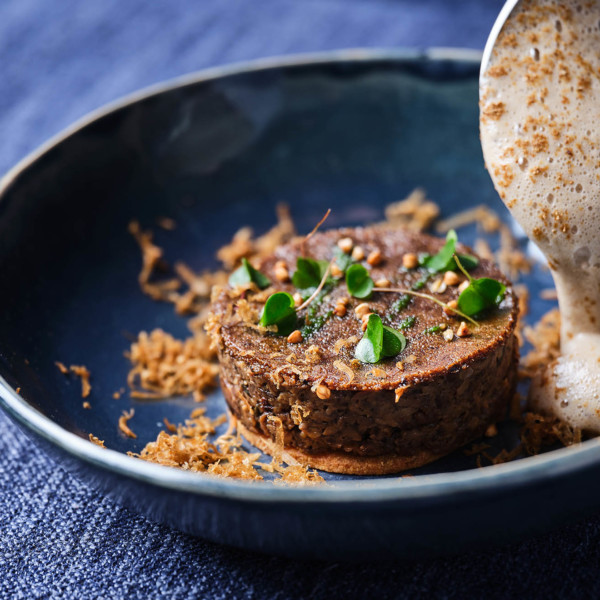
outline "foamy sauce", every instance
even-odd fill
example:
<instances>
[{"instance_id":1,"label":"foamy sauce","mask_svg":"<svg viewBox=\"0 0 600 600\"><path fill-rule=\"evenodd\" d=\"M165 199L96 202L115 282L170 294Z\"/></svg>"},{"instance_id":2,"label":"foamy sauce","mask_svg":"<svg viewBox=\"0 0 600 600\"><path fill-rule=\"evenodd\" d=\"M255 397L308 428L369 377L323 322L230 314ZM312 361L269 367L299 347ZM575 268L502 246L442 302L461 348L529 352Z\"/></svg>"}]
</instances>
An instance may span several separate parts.
<instances>
[{"instance_id":1,"label":"foamy sauce","mask_svg":"<svg viewBox=\"0 0 600 600\"><path fill-rule=\"evenodd\" d=\"M546 255L556 285L561 313L561 357L533 384L530 401L534 409L556 415L578 428L600 432L600 2L527 0L518 5L499 35L480 85L480 117L481 139L486 164L501 198L529 236Z\"/></svg>"}]
</instances>

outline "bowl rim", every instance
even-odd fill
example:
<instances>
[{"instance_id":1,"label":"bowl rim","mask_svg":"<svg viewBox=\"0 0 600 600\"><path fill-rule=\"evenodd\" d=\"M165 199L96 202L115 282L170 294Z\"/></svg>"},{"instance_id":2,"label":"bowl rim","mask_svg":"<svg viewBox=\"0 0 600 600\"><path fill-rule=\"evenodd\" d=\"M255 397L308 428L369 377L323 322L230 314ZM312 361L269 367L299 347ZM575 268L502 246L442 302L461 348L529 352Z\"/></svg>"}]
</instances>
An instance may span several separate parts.
<instances>
[{"instance_id":1,"label":"bowl rim","mask_svg":"<svg viewBox=\"0 0 600 600\"><path fill-rule=\"evenodd\" d=\"M401 503L421 499L438 500L459 496L511 490L557 479L574 472L587 469L598 463L600 456L600 438L592 439L579 445L521 459L515 462L485 467L480 469L403 478L390 478L338 481L319 486L274 486L270 483L230 479L167 467L136 459L114 450L101 448L61 427L32 406L10 386L4 378L0 377L0 407L27 429L79 460L121 476L163 488L217 498L270 504L295 503L368 503L387 501ZM427 49L412 49L358 48L270 57L213 67L170 79L128 94L89 113L48 140L21 160L0 179L0 200L14 181L40 157L83 128L107 115L144 99L179 88L238 74L290 67L346 62L451 61L479 64L482 54L480 50L436 47Z\"/></svg>"}]
</instances>

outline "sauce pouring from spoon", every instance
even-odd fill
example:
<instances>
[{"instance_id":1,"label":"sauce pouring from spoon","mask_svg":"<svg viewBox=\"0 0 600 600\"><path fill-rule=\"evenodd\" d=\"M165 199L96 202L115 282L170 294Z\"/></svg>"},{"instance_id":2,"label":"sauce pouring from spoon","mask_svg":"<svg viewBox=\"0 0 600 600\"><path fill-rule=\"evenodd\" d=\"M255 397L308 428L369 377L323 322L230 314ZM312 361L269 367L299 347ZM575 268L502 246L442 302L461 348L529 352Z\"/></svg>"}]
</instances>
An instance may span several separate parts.
<instances>
[{"instance_id":1,"label":"sauce pouring from spoon","mask_svg":"<svg viewBox=\"0 0 600 600\"><path fill-rule=\"evenodd\" d=\"M545 255L556 285L561 315L561 356L532 383L529 402L534 410L557 416L575 427L600 434L600 1L510 0L500 13L484 51L480 76L480 133L485 162L497 191L516 220Z\"/></svg>"}]
</instances>

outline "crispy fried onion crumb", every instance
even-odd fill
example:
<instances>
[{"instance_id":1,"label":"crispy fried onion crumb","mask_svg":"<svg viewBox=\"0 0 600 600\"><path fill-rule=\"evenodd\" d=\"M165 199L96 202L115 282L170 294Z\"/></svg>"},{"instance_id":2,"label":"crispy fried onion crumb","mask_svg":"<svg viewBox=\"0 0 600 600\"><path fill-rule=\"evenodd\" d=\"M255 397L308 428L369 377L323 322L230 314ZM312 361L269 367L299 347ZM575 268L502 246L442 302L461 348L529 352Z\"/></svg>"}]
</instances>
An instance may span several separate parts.
<instances>
[{"instance_id":1,"label":"crispy fried onion crumb","mask_svg":"<svg viewBox=\"0 0 600 600\"><path fill-rule=\"evenodd\" d=\"M199 333L182 341L177 339L160 329L155 329L151 333L141 332L127 354L132 366L127 379L132 398L159 399L179 395L193 394L195 399L199 401L204 400L204 390L216 386L216 380L219 370L215 354L205 334Z\"/></svg>"},{"instance_id":2,"label":"crispy fried onion crumb","mask_svg":"<svg viewBox=\"0 0 600 600\"><path fill-rule=\"evenodd\" d=\"M91 433L89 435L89 441L103 448L107 448L106 447L103 440L101 440L96 436Z\"/></svg>"},{"instance_id":3,"label":"crispy fried onion crumb","mask_svg":"<svg viewBox=\"0 0 600 600\"><path fill-rule=\"evenodd\" d=\"M61 361L55 361L55 364L61 373L65 375L73 374L80 378L82 388L81 397L85 399L90 395L92 387L91 386L90 379L91 375L89 370L85 366L79 365L71 365L68 369ZM90 403L84 403L84 409L85 405Z\"/></svg>"},{"instance_id":4,"label":"crispy fried onion crumb","mask_svg":"<svg viewBox=\"0 0 600 600\"><path fill-rule=\"evenodd\" d=\"M147 461L188 470L205 472L223 477L262 480L261 470L277 474L281 476L274 482L300 484L311 484L323 481L322 477L316 472L296 464L286 466L282 464L284 451L276 453L270 464L260 463L261 453L248 453L241 447L242 441L241 437L235 434L235 418L230 419L228 430L222 435L213 440L209 437L216 433L216 428L228 419L224 414L213 420L206 416L203 407L194 411L190 417L183 425L179 425L172 434L162 431L155 442L149 442L140 453L131 455ZM279 420L280 427L276 436L278 447L283 447L283 430Z\"/></svg>"},{"instance_id":5,"label":"crispy fried onion crumb","mask_svg":"<svg viewBox=\"0 0 600 600\"><path fill-rule=\"evenodd\" d=\"M560 314L557 308L546 313L534 327L525 326L523 330L523 334L526 340L532 345L532 349L521 359L521 375L525 377L532 377L558 357L560 352Z\"/></svg>"},{"instance_id":6,"label":"crispy fried onion crumb","mask_svg":"<svg viewBox=\"0 0 600 600\"><path fill-rule=\"evenodd\" d=\"M502 225L502 222L498 214L486 205L480 205L455 214L448 218L440 221L436 225L436 231L439 233L445 233L452 229L457 229L475 223L479 224L485 233L493 233L499 231Z\"/></svg>"},{"instance_id":7,"label":"crispy fried onion crumb","mask_svg":"<svg viewBox=\"0 0 600 600\"><path fill-rule=\"evenodd\" d=\"M354 371L346 364L340 360L335 360L333 364L334 367L341 372L346 375L347 379L346 384L350 384L354 378Z\"/></svg>"},{"instance_id":8,"label":"crispy fried onion crumb","mask_svg":"<svg viewBox=\"0 0 600 600\"><path fill-rule=\"evenodd\" d=\"M292 239L297 233L287 205L281 204L276 207L278 221L276 225L260 237L253 239L253 230L249 227L243 227L235 233L231 242L218 250L217 257L223 264L225 268L231 270L239 263L242 258L255 259L265 257L271 254L281 245Z\"/></svg>"},{"instance_id":9,"label":"crispy fried onion crumb","mask_svg":"<svg viewBox=\"0 0 600 600\"><path fill-rule=\"evenodd\" d=\"M129 224L129 231L139 245L142 255L142 267L138 277L139 285L143 292L155 300L174 303L176 313L183 315L200 313L207 305L213 285L223 284L227 278L225 271L205 272L199 274L195 272L183 262L176 263L172 272L163 257L163 250L153 242L153 235L151 231L144 231L136 220Z\"/></svg>"},{"instance_id":10,"label":"crispy fried onion crumb","mask_svg":"<svg viewBox=\"0 0 600 600\"><path fill-rule=\"evenodd\" d=\"M77 365L71 365L69 370L81 379L82 390L81 394L82 398L87 398L90 394L91 390L90 377L91 375L89 370L85 366Z\"/></svg>"},{"instance_id":11,"label":"crispy fried onion crumb","mask_svg":"<svg viewBox=\"0 0 600 600\"><path fill-rule=\"evenodd\" d=\"M521 431L521 442L526 452L531 455L537 454L545 447L554 444L558 442L564 446L568 446L582 442L582 431L556 418L529 412L523 415L523 425Z\"/></svg>"},{"instance_id":12,"label":"crispy fried onion crumb","mask_svg":"<svg viewBox=\"0 0 600 600\"><path fill-rule=\"evenodd\" d=\"M394 227L404 227L416 231L423 231L427 230L440 214L439 206L434 202L426 198L425 190L417 187L406 199L389 204L385 209L386 225Z\"/></svg>"},{"instance_id":13,"label":"crispy fried onion crumb","mask_svg":"<svg viewBox=\"0 0 600 600\"><path fill-rule=\"evenodd\" d=\"M69 374L69 370L63 363L59 361L55 361L55 364L59 370L62 374L67 375Z\"/></svg>"},{"instance_id":14,"label":"crispy fried onion crumb","mask_svg":"<svg viewBox=\"0 0 600 600\"><path fill-rule=\"evenodd\" d=\"M522 346L524 342L524 336L523 332L524 326L524 319L529 311L529 289L523 284L516 284L513 289L517 297L519 312L518 311L517 324L515 330L515 332L519 345Z\"/></svg>"},{"instance_id":15,"label":"crispy fried onion crumb","mask_svg":"<svg viewBox=\"0 0 600 600\"><path fill-rule=\"evenodd\" d=\"M135 413L133 407L129 412L124 410L122 414L119 418L118 422L118 426L121 432L126 436L132 438L137 438L137 435L129 428L128 423L129 420L132 419Z\"/></svg>"}]
</instances>

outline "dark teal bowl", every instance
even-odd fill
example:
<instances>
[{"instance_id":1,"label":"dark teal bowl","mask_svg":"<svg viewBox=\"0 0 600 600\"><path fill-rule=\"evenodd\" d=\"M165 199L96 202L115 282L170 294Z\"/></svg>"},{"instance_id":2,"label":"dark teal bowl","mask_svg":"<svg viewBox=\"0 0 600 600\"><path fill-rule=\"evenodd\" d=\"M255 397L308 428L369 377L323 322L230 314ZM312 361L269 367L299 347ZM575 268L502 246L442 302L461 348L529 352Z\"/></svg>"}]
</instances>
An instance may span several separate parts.
<instances>
[{"instance_id":1,"label":"dark teal bowl","mask_svg":"<svg viewBox=\"0 0 600 600\"><path fill-rule=\"evenodd\" d=\"M132 218L150 226L162 214L178 222L176 233L158 232L158 241L170 259L182 259L198 270L215 266L214 253L244 223L262 232L273 223L276 202L288 202L301 232L309 230L328 206L334 210L328 226L360 224L381 219L383 207L422 185L447 214L483 202L506 214L483 167L478 131L478 53L464 51L388 52L362 50L258 62L208 71L146 90L91 115L23 161L1 181L0 198L0 404L23 430L31 434L63 465L97 488L152 519L219 542L273 553L329 559L411 557L463 550L543 530L599 505L600 446L596 441L499 466L478 469L460 452L419 471L414 478L385 477L377 478L329 477L329 486L299 488L221 479L158 466L125 456L156 437L163 415L174 421L186 418L193 404L189 398L156 404L137 402L133 426L139 437L134 441L120 436L115 422L130 400L114 400L111 393L124 385L128 365L122 354L129 344L123 333L158 327L183 336L187 325L168 305L152 302L138 290L139 253L126 228ZM92 410L83 410L78 383L64 378L54 366L54 360L88 365L93 375ZM535 290L550 284L549 274L537 269L527 282ZM224 409L218 392L206 402L212 414ZM108 451L86 441L89 431L107 441ZM515 444L515 431L503 428L499 444ZM544 304L536 299L532 307L533 318L541 314Z\"/></svg>"}]
</instances>

